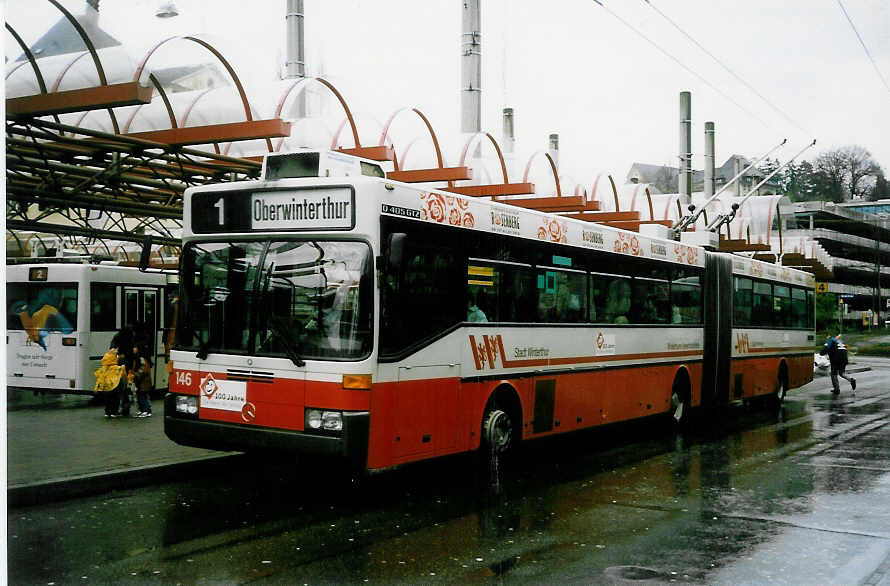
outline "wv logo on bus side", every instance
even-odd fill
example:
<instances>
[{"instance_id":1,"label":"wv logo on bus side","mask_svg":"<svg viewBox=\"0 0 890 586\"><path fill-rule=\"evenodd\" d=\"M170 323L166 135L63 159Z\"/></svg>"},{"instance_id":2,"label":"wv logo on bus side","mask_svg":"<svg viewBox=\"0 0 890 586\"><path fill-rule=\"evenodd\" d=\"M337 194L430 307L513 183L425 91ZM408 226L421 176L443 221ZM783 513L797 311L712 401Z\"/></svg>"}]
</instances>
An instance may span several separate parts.
<instances>
[{"instance_id":1,"label":"wv logo on bus side","mask_svg":"<svg viewBox=\"0 0 890 586\"><path fill-rule=\"evenodd\" d=\"M475 336L470 335L469 340L472 351L475 364L477 370L490 369L494 369L503 366L504 349L501 335L491 336L482 336L478 342Z\"/></svg>"}]
</instances>

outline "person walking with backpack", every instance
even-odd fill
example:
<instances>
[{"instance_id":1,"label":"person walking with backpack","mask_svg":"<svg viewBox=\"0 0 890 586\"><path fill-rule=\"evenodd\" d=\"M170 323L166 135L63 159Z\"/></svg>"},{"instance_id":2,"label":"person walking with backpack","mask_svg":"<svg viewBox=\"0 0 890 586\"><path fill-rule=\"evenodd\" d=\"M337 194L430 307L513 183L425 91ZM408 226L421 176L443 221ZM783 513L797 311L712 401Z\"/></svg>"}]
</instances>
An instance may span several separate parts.
<instances>
[{"instance_id":1,"label":"person walking with backpack","mask_svg":"<svg viewBox=\"0 0 890 586\"><path fill-rule=\"evenodd\" d=\"M843 378L851 384L852 391L855 392L856 386L856 379L846 375L845 370L848 363L848 353L844 342L840 333L833 337L829 336L825 344L820 352L823 356L827 354L831 365L830 370L833 389L832 394L837 395L841 392L838 377Z\"/></svg>"}]
</instances>

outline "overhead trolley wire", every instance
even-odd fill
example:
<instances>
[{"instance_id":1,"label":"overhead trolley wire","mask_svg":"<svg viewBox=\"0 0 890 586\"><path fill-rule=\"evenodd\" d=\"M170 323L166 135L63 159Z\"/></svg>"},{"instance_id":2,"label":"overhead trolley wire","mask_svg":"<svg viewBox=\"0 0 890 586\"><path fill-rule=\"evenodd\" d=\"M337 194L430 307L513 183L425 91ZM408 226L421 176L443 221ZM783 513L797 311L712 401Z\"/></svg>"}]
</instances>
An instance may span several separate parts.
<instances>
[{"instance_id":1,"label":"overhead trolley wire","mask_svg":"<svg viewBox=\"0 0 890 586\"><path fill-rule=\"evenodd\" d=\"M890 85L887 80L881 72L878 66L852 20L849 14L845 8L841 0L837 0L837 2L858 39L868 58L872 64L877 74L889 92L890 92Z\"/></svg>"},{"instance_id":2,"label":"overhead trolley wire","mask_svg":"<svg viewBox=\"0 0 890 586\"><path fill-rule=\"evenodd\" d=\"M769 129L772 128L764 120L743 106L730 96L718 88L700 74L696 72L644 34L628 22L606 6L601 0L592 0L597 4L607 11L611 15L663 54L668 57L689 73L691 74L731 103Z\"/></svg>"},{"instance_id":3,"label":"overhead trolley wire","mask_svg":"<svg viewBox=\"0 0 890 586\"><path fill-rule=\"evenodd\" d=\"M731 75L756 95L787 121L807 135L812 135L812 133L776 106L755 88L725 64L706 48L664 13L660 10L649 0L642 0L701 50L714 60L718 64Z\"/></svg>"}]
</instances>

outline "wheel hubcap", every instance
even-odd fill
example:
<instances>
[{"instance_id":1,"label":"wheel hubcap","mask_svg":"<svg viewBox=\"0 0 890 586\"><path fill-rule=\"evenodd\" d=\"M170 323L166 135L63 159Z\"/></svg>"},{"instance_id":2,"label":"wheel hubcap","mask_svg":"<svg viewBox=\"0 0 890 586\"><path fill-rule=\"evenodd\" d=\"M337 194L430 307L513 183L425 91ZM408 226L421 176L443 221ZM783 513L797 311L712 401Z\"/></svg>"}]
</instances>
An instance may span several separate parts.
<instances>
[{"instance_id":1,"label":"wheel hubcap","mask_svg":"<svg viewBox=\"0 0 890 586\"><path fill-rule=\"evenodd\" d=\"M677 422L681 421L683 417L684 407L684 403L676 392L674 392L671 397L671 401L673 416L674 420Z\"/></svg>"},{"instance_id":2,"label":"wheel hubcap","mask_svg":"<svg viewBox=\"0 0 890 586\"><path fill-rule=\"evenodd\" d=\"M512 427L509 416L503 411L497 410L492 413L488 420L486 431L486 437L491 448L496 452L500 453L506 451L509 447L512 440Z\"/></svg>"}]
</instances>

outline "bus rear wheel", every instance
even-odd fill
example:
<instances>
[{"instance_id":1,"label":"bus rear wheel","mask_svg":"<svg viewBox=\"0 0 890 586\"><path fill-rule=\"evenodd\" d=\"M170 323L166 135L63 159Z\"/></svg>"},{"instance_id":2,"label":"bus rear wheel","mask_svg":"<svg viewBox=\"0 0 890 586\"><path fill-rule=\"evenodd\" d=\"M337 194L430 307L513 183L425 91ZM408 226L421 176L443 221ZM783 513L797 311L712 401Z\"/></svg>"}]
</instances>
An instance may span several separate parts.
<instances>
[{"instance_id":1,"label":"bus rear wheel","mask_svg":"<svg viewBox=\"0 0 890 586\"><path fill-rule=\"evenodd\" d=\"M679 429L686 427L689 421L691 408L689 387L685 377L678 375L674 382L670 399L670 407L671 423L674 428Z\"/></svg>"},{"instance_id":2,"label":"bus rear wheel","mask_svg":"<svg viewBox=\"0 0 890 586\"><path fill-rule=\"evenodd\" d=\"M787 369L783 364L779 371L776 384L776 391L771 397L771 401L776 408L781 407L787 395L788 385Z\"/></svg>"}]
</instances>

